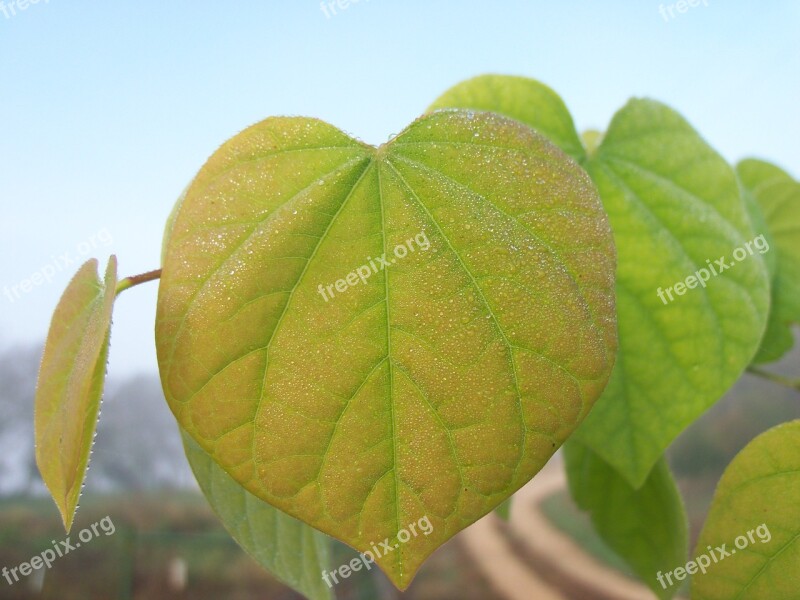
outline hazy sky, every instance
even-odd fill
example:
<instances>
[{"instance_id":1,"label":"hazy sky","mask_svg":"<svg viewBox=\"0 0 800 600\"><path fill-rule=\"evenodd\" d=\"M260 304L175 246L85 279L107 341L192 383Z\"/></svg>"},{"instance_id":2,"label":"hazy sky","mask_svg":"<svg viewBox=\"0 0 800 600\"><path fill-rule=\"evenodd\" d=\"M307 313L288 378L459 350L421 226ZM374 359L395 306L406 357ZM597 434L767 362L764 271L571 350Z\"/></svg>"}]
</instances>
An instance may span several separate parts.
<instances>
[{"instance_id":1,"label":"hazy sky","mask_svg":"<svg viewBox=\"0 0 800 600\"><path fill-rule=\"evenodd\" d=\"M564 97L580 128L602 128L630 96L650 96L674 106L731 162L753 154L773 161L800 177L800 34L800 3L796 0L745 1L699 0L697 6L679 14L671 1L507 1L363 0L327 17L318 0L212 2L192 1L89 2L80 0L42 0L21 10L16 0L0 2L0 347L36 341L45 335L51 313L64 286L83 259L118 254L122 276L158 268L162 226L176 197L218 145L245 127L268 116L291 114L319 117L370 143L380 143L412 121L444 90L463 79L487 72L526 75L547 83ZM157 284L128 291L117 302L111 352L111 375L156 369L153 330ZM14 298L10 288L35 275L40 284Z\"/></svg>"}]
</instances>

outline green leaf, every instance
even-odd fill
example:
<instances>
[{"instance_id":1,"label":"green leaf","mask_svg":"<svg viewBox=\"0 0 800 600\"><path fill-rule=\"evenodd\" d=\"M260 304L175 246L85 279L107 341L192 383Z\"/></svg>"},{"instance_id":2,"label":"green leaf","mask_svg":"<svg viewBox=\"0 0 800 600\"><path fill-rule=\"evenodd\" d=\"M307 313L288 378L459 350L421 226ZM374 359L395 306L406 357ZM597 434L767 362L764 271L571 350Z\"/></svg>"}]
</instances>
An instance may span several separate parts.
<instances>
[{"instance_id":1,"label":"green leaf","mask_svg":"<svg viewBox=\"0 0 800 600\"><path fill-rule=\"evenodd\" d=\"M772 286L772 302L767 329L758 353L753 362L764 363L776 361L790 350L794 343L791 327L800 323L800 183L778 167L759 160L749 159L738 163L737 171L744 186L755 199L762 212L770 234L771 248L770 254L774 255L776 263Z\"/></svg>"},{"instance_id":2,"label":"green leaf","mask_svg":"<svg viewBox=\"0 0 800 600\"><path fill-rule=\"evenodd\" d=\"M283 513L249 493L218 466L186 433L182 432L187 458L202 491L232 537L261 565L281 581L312 600L325 600L334 597L330 588L323 582L322 573L331 569L329 538L301 522Z\"/></svg>"},{"instance_id":3,"label":"green leaf","mask_svg":"<svg viewBox=\"0 0 800 600\"><path fill-rule=\"evenodd\" d=\"M66 529L70 530L87 470L99 412L106 369L112 311L117 281L117 262L115 256L110 256L104 280L98 277L98 260L92 259L83 264L69 284L59 302L52 319L39 372L35 401L35 437L37 465L44 481L59 509Z\"/></svg>"},{"instance_id":4,"label":"green leaf","mask_svg":"<svg viewBox=\"0 0 800 600\"><path fill-rule=\"evenodd\" d=\"M255 496L364 552L385 540L394 548L376 560L398 587L405 588L425 558L454 534L489 512L531 478L575 428L605 385L614 358L613 252L610 231L590 179L557 148L519 123L482 112L450 111L424 117L379 149L359 143L323 122L302 118L271 118L226 142L198 174L185 197L170 234L160 287L156 333L161 377L167 399L180 424L221 467ZM434 530L422 535L417 524L427 518ZM410 525L419 533L401 544Z\"/></svg>"},{"instance_id":5,"label":"green leaf","mask_svg":"<svg viewBox=\"0 0 800 600\"><path fill-rule=\"evenodd\" d=\"M746 188L742 187L742 196L745 206L753 231L764 236L764 242L768 248L763 254L762 257L765 263L770 280L771 282L777 271L777 253L775 250L775 244L764 215L753 194Z\"/></svg>"},{"instance_id":6,"label":"green leaf","mask_svg":"<svg viewBox=\"0 0 800 600\"><path fill-rule=\"evenodd\" d=\"M755 239L735 174L729 165L709 147L682 117L662 104L647 100L632 100L616 114L603 138L584 163L597 186L612 226L618 257L616 301L618 314L619 353L609 386L575 435L639 488L672 440L711 405L736 381L755 353L767 322L769 283L767 269L758 251L700 287L695 276L693 289L684 289L682 296L672 291L672 302L665 291L722 257L729 263L734 250ZM480 107L518 118L540 132L558 129L556 140L573 139L560 129L567 120L552 107L564 104L538 92L529 94L512 78L504 93L494 77L487 92L482 78L459 86L458 105ZM564 149L578 156L571 141ZM590 135L589 142L597 144L597 135ZM437 101L434 106L448 105L449 101ZM506 107L526 107L508 112Z\"/></svg>"},{"instance_id":7,"label":"green leaf","mask_svg":"<svg viewBox=\"0 0 800 600\"><path fill-rule=\"evenodd\" d=\"M789 600L797 598L800 587L800 421L794 421L774 428L757 437L738 454L725 471L715 493L707 520L699 537L695 551L696 561L701 555L709 557L701 561L710 563L705 572L694 575L692 585L692 600Z\"/></svg>"},{"instance_id":8,"label":"green leaf","mask_svg":"<svg viewBox=\"0 0 800 600\"><path fill-rule=\"evenodd\" d=\"M656 573L671 571L675 566L686 563L688 548L688 523L682 499L666 462L663 458L658 461L641 488L635 489L611 466L586 446L572 438L564 446L567 472L570 490L577 505L589 513L595 528L604 541L631 566L634 571L653 591L659 598L668 599L677 594L677 587L663 588L656 579Z\"/></svg>"},{"instance_id":9,"label":"green leaf","mask_svg":"<svg viewBox=\"0 0 800 600\"><path fill-rule=\"evenodd\" d=\"M537 81L522 77L491 75L482 75L458 84L447 91L430 106L429 110L457 108L488 111L497 113L517 120L535 129L553 142L578 162L583 162L586 157L586 152L576 131L572 117L564 102L552 89Z\"/></svg>"},{"instance_id":10,"label":"green leaf","mask_svg":"<svg viewBox=\"0 0 800 600\"><path fill-rule=\"evenodd\" d=\"M603 133L597 130L590 129L585 131L581 134L581 140L585 147L586 152L589 156L593 156L603 139Z\"/></svg>"},{"instance_id":11,"label":"green leaf","mask_svg":"<svg viewBox=\"0 0 800 600\"><path fill-rule=\"evenodd\" d=\"M495 514L505 521L509 521L510 519L511 503L512 505L513 496L510 496L494 509Z\"/></svg>"},{"instance_id":12,"label":"green leaf","mask_svg":"<svg viewBox=\"0 0 800 600\"><path fill-rule=\"evenodd\" d=\"M576 435L639 487L672 440L728 390L752 359L764 330L768 308L769 279L766 266L757 251L734 263L733 252L755 239L735 175L729 165L702 140L684 119L670 109L650 100L633 100L616 114L589 166L610 217L618 250L617 305L619 316L620 356L608 389ZM702 270L710 277L705 286L688 289L665 304L657 292L671 288ZM721 269L720 258L733 266L713 277L708 266Z\"/></svg>"}]
</instances>

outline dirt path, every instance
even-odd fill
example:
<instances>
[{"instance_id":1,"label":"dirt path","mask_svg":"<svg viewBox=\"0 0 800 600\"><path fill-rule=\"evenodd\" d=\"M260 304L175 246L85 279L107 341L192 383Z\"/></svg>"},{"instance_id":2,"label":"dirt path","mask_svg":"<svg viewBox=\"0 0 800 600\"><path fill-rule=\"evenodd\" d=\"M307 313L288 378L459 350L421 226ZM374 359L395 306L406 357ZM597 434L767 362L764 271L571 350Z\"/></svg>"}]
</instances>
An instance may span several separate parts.
<instances>
[{"instance_id":1,"label":"dirt path","mask_svg":"<svg viewBox=\"0 0 800 600\"><path fill-rule=\"evenodd\" d=\"M641 600L654 600L655 596L647 587L608 568L586 553L574 542L551 524L537 507L540 501L566 485L562 464L554 460L526 486L516 493L509 527L493 514L488 515L462 533L462 542L482 573L497 591L510 600Z\"/></svg>"},{"instance_id":2,"label":"dirt path","mask_svg":"<svg viewBox=\"0 0 800 600\"><path fill-rule=\"evenodd\" d=\"M568 600L564 596L539 577L526 562L522 560L498 528L493 515L489 515L471 526L461 534L460 540L473 560L494 589L501 595L509 600Z\"/></svg>"}]
</instances>

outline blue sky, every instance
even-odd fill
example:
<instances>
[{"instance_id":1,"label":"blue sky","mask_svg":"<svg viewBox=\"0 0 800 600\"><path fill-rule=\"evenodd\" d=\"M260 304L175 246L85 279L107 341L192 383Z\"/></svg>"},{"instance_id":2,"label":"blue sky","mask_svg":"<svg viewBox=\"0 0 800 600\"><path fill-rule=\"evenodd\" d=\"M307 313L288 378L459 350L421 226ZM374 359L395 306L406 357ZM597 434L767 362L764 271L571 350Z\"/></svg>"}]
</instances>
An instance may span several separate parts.
<instances>
[{"instance_id":1,"label":"blue sky","mask_svg":"<svg viewBox=\"0 0 800 600\"><path fill-rule=\"evenodd\" d=\"M417 117L441 92L462 79L488 72L527 75L549 84L566 100L580 129L602 128L630 96L651 96L675 107L731 162L752 154L773 161L800 177L800 116L800 2L789 0L762 2L699 0L697 6L669 18L670 1L507 1L363 0L326 18L318 0L214 2L89 2L81 0L42 0L21 10L16 1L3 0L0 15L0 347L41 340L46 332L51 313L76 264L59 271L68 252L72 260L117 253L123 276L158 268L162 227L176 197L219 144L252 123L272 115L296 114L322 118L370 143L381 143ZM124 293L116 305L110 369L112 376L156 368L153 331L157 285L151 284ZM10 301L3 290L44 271L51 279Z\"/></svg>"}]
</instances>

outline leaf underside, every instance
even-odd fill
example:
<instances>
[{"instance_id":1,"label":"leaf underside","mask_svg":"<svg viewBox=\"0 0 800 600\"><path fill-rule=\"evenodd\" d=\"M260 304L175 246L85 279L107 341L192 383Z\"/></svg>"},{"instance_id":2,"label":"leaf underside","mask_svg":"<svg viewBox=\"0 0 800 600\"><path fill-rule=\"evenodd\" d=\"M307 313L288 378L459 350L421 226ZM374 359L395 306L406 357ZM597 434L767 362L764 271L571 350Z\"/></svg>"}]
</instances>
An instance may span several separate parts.
<instances>
[{"instance_id":1,"label":"leaf underside","mask_svg":"<svg viewBox=\"0 0 800 600\"><path fill-rule=\"evenodd\" d=\"M567 471L571 494L580 508L589 512L595 528L606 543L630 565L634 571L660 599L669 599L679 590L675 587L663 588L655 577L655 573L671 571L677 565L686 564L688 549L688 526L686 514L680 494L665 459L661 459L652 470L643 486L638 489L631 488L631 484L594 452L577 440L571 439L564 446Z\"/></svg>"},{"instance_id":2,"label":"leaf underside","mask_svg":"<svg viewBox=\"0 0 800 600\"><path fill-rule=\"evenodd\" d=\"M331 570L329 538L262 501L246 491L216 464L186 433L182 432L187 458L204 495L231 535L256 561L283 582L312 600L325 600L333 598L333 593L320 576L322 572Z\"/></svg>"}]
</instances>

